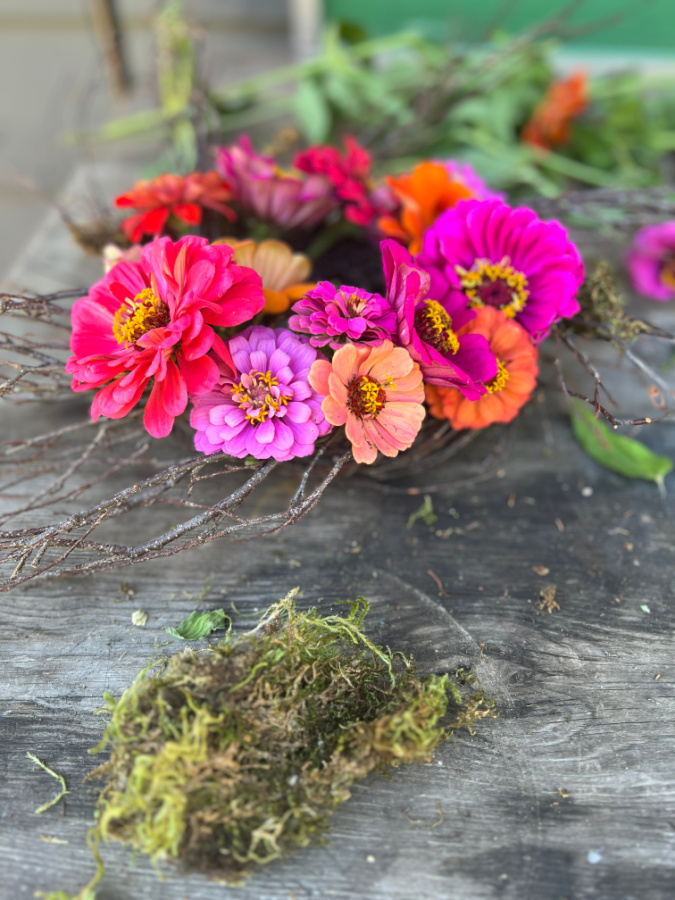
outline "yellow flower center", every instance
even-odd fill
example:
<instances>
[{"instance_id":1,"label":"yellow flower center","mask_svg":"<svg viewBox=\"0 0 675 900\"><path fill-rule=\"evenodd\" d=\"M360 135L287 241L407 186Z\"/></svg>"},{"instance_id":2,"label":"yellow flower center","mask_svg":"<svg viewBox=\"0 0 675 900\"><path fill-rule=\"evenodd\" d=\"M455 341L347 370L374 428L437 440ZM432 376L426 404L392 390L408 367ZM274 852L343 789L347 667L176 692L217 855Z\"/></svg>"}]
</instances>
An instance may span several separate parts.
<instances>
[{"instance_id":1,"label":"yellow flower center","mask_svg":"<svg viewBox=\"0 0 675 900\"><path fill-rule=\"evenodd\" d=\"M457 265L456 271L460 278L463 291L469 300L469 305L473 307L490 306L502 310L507 317L514 318L525 306L529 295L528 284L526 276L512 267L508 257L504 257L498 264L486 259L478 259L469 271Z\"/></svg>"},{"instance_id":2,"label":"yellow flower center","mask_svg":"<svg viewBox=\"0 0 675 900\"><path fill-rule=\"evenodd\" d=\"M499 359L497 359L498 370L496 374L485 386L490 394L503 390L509 378L509 372L504 362Z\"/></svg>"},{"instance_id":3,"label":"yellow flower center","mask_svg":"<svg viewBox=\"0 0 675 900\"><path fill-rule=\"evenodd\" d=\"M151 330L168 325L170 321L170 312L166 303L154 294L151 288L146 288L132 299L127 298L115 313L112 328L114 337L119 344L135 345L142 336Z\"/></svg>"},{"instance_id":4,"label":"yellow flower center","mask_svg":"<svg viewBox=\"0 0 675 900\"><path fill-rule=\"evenodd\" d=\"M347 404L350 411L359 418L376 418L381 410L386 405L387 395L384 388L394 388L395 386L391 377L387 376L383 385L379 381L368 376L355 377L349 384Z\"/></svg>"},{"instance_id":5,"label":"yellow flower center","mask_svg":"<svg viewBox=\"0 0 675 900\"><path fill-rule=\"evenodd\" d=\"M246 419L253 424L259 424L265 421L269 416L277 413L282 407L287 405L289 398L282 394L277 377L276 379L269 370L266 372L254 371L247 375L242 375L241 380L233 385L232 394L233 398L246 413Z\"/></svg>"},{"instance_id":6,"label":"yellow flower center","mask_svg":"<svg viewBox=\"0 0 675 900\"><path fill-rule=\"evenodd\" d=\"M435 348L445 355L455 354L459 348L459 339L452 329L452 320L441 304L434 300L425 300L423 307L416 310L414 322L416 330L421 339Z\"/></svg>"}]
</instances>

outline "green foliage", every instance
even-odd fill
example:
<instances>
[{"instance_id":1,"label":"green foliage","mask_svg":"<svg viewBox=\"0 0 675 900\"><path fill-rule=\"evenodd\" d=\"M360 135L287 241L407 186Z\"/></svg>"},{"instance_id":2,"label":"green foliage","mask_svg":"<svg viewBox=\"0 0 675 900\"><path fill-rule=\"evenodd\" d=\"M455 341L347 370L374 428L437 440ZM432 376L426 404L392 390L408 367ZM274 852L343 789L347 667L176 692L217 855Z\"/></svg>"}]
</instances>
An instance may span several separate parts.
<instances>
[{"instance_id":1,"label":"green foliage","mask_svg":"<svg viewBox=\"0 0 675 900\"><path fill-rule=\"evenodd\" d=\"M213 632L228 627L231 623L230 617L225 614L223 609L201 612L193 611L181 622L177 628L170 626L165 629L167 634L174 638L189 641L194 641L207 636Z\"/></svg>"},{"instance_id":2,"label":"green foliage","mask_svg":"<svg viewBox=\"0 0 675 900\"><path fill-rule=\"evenodd\" d=\"M573 123L571 141L550 153L521 142L521 132L556 75L551 60L560 23L556 18L532 32L511 37L500 34L484 45L440 43L410 32L355 42L356 32L336 25L326 31L321 56L218 89L196 83L196 50L190 27L181 14L179 0L168 0L157 18L158 80L161 108L109 123L95 137L106 139L157 132L170 136L171 146L147 175L166 170L186 171L196 164L198 135L207 140L293 115L307 143L338 142L344 133L351 133L368 146L381 170L393 174L425 158L452 158L467 161L494 187L518 196L532 191L553 197L574 184L628 188L661 183L663 154L675 149L675 77L630 73L594 75L589 81L590 107Z\"/></svg>"},{"instance_id":3,"label":"green foliage","mask_svg":"<svg viewBox=\"0 0 675 900\"><path fill-rule=\"evenodd\" d=\"M665 476L673 470L673 463L669 458L655 454L641 442L616 433L603 422L597 419L593 413L580 401L573 400L571 415L572 426L575 436L585 451L597 462L606 468L628 477L651 480L662 486Z\"/></svg>"},{"instance_id":4,"label":"green foliage","mask_svg":"<svg viewBox=\"0 0 675 900\"><path fill-rule=\"evenodd\" d=\"M329 107L324 95L313 80L309 79L300 84L295 96L294 111L299 124L308 143L320 143L326 140L330 132L331 116Z\"/></svg>"},{"instance_id":5,"label":"green foliage","mask_svg":"<svg viewBox=\"0 0 675 900\"><path fill-rule=\"evenodd\" d=\"M370 773L413 762L428 762L437 746L455 730L494 712L493 704L464 676L419 676L408 658L372 643L362 631L369 605L362 599L348 603L346 616L320 616L315 608L302 613L295 608L294 592L268 610L255 630L238 638L230 632L218 646L199 653L188 649L143 670L118 701L106 694L110 719L102 741L91 753L111 747L110 760L91 774L106 777L89 843L96 855L99 839L121 841L157 860L166 857L238 884L253 868L320 840L331 812L349 796L352 784ZM93 890L100 876L99 872L84 890ZM49 900L64 900L64 895L52 894Z\"/></svg>"}]
</instances>

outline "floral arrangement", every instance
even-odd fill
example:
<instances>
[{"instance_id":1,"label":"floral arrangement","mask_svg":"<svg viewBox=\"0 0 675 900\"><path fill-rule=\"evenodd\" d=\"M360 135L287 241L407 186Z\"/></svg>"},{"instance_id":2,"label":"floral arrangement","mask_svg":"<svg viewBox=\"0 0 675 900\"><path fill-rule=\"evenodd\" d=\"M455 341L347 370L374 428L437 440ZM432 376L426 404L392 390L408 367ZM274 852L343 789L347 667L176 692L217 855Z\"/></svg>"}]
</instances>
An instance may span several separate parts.
<instances>
[{"instance_id":1,"label":"floral arrangement","mask_svg":"<svg viewBox=\"0 0 675 900\"><path fill-rule=\"evenodd\" d=\"M215 148L216 169L205 173L167 174L137 184L114 202L129 213L118 225L119 242L103 249L104 276L68 309L57 306L69 296L7 299L2 312L41 320L68 330L69 356L64 366L74 392L92 397L90 416L98 436L79 450L81 461L56 484L54 497L115 426L122 440L138 439L140 423L151 441L178 434L198 452L122 493L50 526L1 533L0 548L14 567L4 587L39 576L125 565L240 532L268 533L297 520L317 503L325 487L348 463L392 473L386 458L410 457L410 472L468 434L516 419L537 385L539 348L549 335L568 348L596 382L592 399L568 388L559 369L563 390L586 401L615 427L622 423L602 403L603 379L576 342L578 334L604 338L649 372L628 346L639 333L670 337L652 326L627 316L611 282L595 275L585 280L582 256L560 221L541 217L533 208L511 205L464 162L427 160L402 173L375 178L370 153L352 136L340 148L319 144L298 152L289 165L258 152L244 135L233 144ZM202 478L243 472L248 479L217 505L210 503L182 525L138 546L103 545L88 538L98 525L139 505L151 505L189 476L189 494ZM649 226L639 232L627 262L637 289L661 301L675 294L673 223ZM234 512L275 466L309 459L296 496L283 513L251 518ZM46 392L27 376L48 373L52 391L63 397L62 364L41 349L40 365L3 386L3 392ZM348 250L339 277L319 277L345 238ZM328 449L332 465L318 486L308 492L308 476ZM115 472L144 457L136 451L111 466ZM76 550L96 557L76 564L67 561ZM213 462L223 466L210 476L198 474ZM175 505L200 507L183 496ZM50 563L47 550L64 548ZM34 509L30 504L1 521ZM54 437L39 444L44 454ZM36 355L29 341L22 351Z\"/></svg>"},{"instance_id":2,"label":"floral arrangement","mask_svg":"<svg viewBox=\"0 0 675 900\"><path fill-rule=\"evenodd\" d=\"M584 277L581 257L559 223L542 221L531 209L513 208L493 193L466 164L423 162L407 175L373 181L370 154L352 138L346 138L344 151L318 145L298 154L290 171L255 151L246 136L234 144L217 150L218 172L168 175L139 184L114 202L139 210L120 223L130 240L149 234L151 242L126 252L73 308L71 351L67 366L76 392L95 390L91 417L124 418L147 395L142 422L153 438L165 437L189 405L196 449L206 454L284 461L313 454L317 441L343 425L357 463L373 464L379 453L392 458L413 445L427 413L473 429L513 419L535 389L538 346L554 324L579 312L576 296ZM206 209L219 211L224 227L236 220L254 233L264 226L286 234L315 227L339 216L363 228L365 240L379 241L384 275L384 291L322 281L308 286L309 260L280 241L209 241L192 234L172 240L186 225L199 225Z\"/></svg>"}]
</instances>

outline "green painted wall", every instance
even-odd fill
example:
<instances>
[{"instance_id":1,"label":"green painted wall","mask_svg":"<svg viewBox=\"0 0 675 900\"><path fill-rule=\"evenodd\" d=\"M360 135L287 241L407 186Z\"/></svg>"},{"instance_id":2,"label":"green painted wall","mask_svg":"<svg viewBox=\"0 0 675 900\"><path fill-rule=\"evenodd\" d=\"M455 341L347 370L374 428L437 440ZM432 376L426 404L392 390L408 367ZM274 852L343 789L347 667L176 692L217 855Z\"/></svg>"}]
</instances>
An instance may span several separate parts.
<instances>
[{"instance_id":1,"label":"green painted wall","mask_svg":"<svg viewBox=\"0 0 675 900\"><path fill-rule=\"evenodd\" d=\"M417 28L428 37L453 37L472 41L484 39L487 32L499 26L513 34L547 19L570 4L568 0L449 0L324 0L328 20L343 19L362 25L372 37L411 27ZM675 0L585 0L570 21L577 25L617 16L619 21L604 24L591 32L568 40L568 44L610 48L645 48L661 53L675 53Z\"/></svg>"}]
</instances>

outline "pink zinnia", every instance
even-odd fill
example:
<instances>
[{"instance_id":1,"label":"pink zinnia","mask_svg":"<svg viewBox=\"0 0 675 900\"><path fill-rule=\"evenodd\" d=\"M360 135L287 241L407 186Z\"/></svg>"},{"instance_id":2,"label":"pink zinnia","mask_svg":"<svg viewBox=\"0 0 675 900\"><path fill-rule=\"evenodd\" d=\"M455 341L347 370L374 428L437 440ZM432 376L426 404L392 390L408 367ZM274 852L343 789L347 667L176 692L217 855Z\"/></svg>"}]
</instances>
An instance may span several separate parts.
<instances>
[{"instance_id":1,"label":"pink zinnia","mask_svg":"<svg viewBox=\"0 0 675 900\"><path fill-rule=\"evenodd\" d=\"M247 136L242 136L237 144L219 148L217 156L217 166L230 185L233 197L241 209L261 220L277 225L286 230L310 228L322 221L336 206L332 183L323 175L297 175L281 171L274 159L255 153Z\"/></svg>"},{"instance_id":2,"label":"pink zinnia","mask_svg":"<svg viewBox=\"0 0 675 900\"><path fill-rule=\"evenodd\" d=\"M317 145L297 154L293 162L297 169L310 174L326 176L334 187L335 196L342 206L345 218L361 226L368 226L380 215L384 213L388 207L383 207L376 192L371 177L371 155L351 135L344 138L345 152L343 156L334 146L324 145Z\"/></svg>"},{"instance_id":3,"label":"pink zinnia","mask_svg":"<svg viewBox=\"0 0 675 900\"><path fill-rule=\"evenodd\" d=\"M675 298L675 221L671 221L644 227L635 234L631 248L627 258L627 263L633 286L638 292L652 299L664 302Z\"/></svg>"},{"instance_id":4,"label":"pink zinnia","mask_svg":"<svg viewBox=\"0 0 675 900\"><path fill-rule=\"evenodd\" d=\"M396 330L396 315L387 300L378 294L370 293L360 288L343 285L336 289L331 282L321 281L292 307L294 313L289 320L289 326L294 330L312 335L310 342L314 346L320 347L330 343L332 349L337 349L348 340L353 342L379 344L386 338L391 338Z\"/></svg>"},{"instance_id":5,"label":"pink zinnia","mask_svg":"<svg viewBox=\"0 0 675 900\"><path fill-rule=\"evenodd\" d=\"M425 234L422 251L416 261L431 274L431 293L444 303L474 307L491 306L502 310L509 318L515 318L528 332L535 343L539 343L549 332L552 325L562 318L575 316L580 307L575 297L584 277L583 261L575 245L569 241L565 230L558 221L544 222L533 211L526 208L512 208L498 200L479 201L467 200L441 215Z\"/></svg>"},{"instance_id":6,"label":"pink zinnia","mask_svg":"<svg viewBox=\"0 0 675 900\"><path fill-rule=\"evenodd\" d=\"M185 411L188 393L209 392L220 374L216 361L206 354L212 350L227 362L230 354L211 326L231 327L249 320L265 306L260 277L252 270L232 263L233 248L225 245L209 246L205 238L188 236L175 243L166 237L144 246L139 262L120 262L92 287L88 295L75 302L72 312L71 356L65 370L73 375L73 389L77 392L101 387L92 404L92 416L96 421L101 415L114 419L124 418L138 402L149 383L153 383L144 414L145 427L154 438L169 435L175 417Z\"/></svg>"},{"instance_id":7,"label":"pink zinnia","mask_svg":"<svg viewBox=\"0 0 675 900\"><path fill-rule=\"evenodd\" d=\"M391 458L412 445L424 419L424 392L421 370L404 348L394 348L389 340L374 348L347 344L336 352L331 363L322 359L314 363L309 374L309 381L313 388L324 397L322 408L327 420L335 426L346 425L346 434L351 443L355 462L373 464L379 451Z\"/></svg>"},{"instance_id":8,"label":"pink zinnia","mask_svg":"<svg viewBox=\"0 0 675 900\"><path fill-rule=\"evenodd\" d=\"M381 244L388 300L397 315L397 343L406 348L414 360L420 364L425 382L445 387L457 387L469 400L475 400L486 392L485 384L497 374L497 363L484 336L477 334L457 334L458 330L475 317L475 312L468 310L463 299L458 302L436 300L434 294L429 294L430 275L414 262L408 251L395 240L387 239Z\"/></svg>"},{"instance_id":9,"label":"pink zinnia","mask_svg":"<svg viewBox=\"0 0 675 900\"><path fill-rule=\"evenodd\" d=\"M288 330L254 326L230 339L229 344L233 365L220 364L220 377L210 393L194 397L190 423L196 430L195 447L208 455L219 451L241 459L249 455L259 459L272 458L283 461L312 454L316 439L331 431L331 425L325 418L321 408L322 399L308 383L308 374L311 366L322 355L305 340Z\"/></svg>"}]
</instances>

